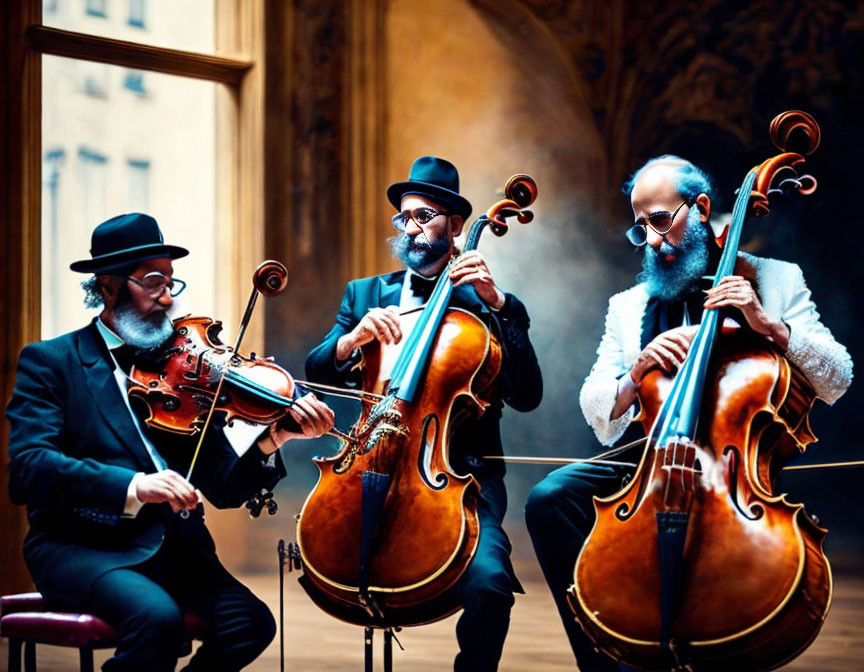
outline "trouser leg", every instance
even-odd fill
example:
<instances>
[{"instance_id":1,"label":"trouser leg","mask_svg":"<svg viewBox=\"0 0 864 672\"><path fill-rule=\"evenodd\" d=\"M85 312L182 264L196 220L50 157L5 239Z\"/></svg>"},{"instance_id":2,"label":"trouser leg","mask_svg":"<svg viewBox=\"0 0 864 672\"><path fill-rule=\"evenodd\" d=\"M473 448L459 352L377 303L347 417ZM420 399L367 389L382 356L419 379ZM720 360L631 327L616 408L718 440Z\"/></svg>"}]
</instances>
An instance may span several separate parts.
<instances>
[{"instance_id":1,"label":"trouser leg","mask_svg":"<svg viewBox=\"0 0 864 672\"><path fill-rule=\"evenodd\" d=\"M182 613L176 601L162 586L146 576L132 569L116 569L108 572L95 581L86 605L95 614L116 626L121 633L121 641L114 654L103 666L103 672L170 672L174 670L184 642Z\"/></svg>"},{"instance_id":2,"label":"trouser leg","mask_svg":"<svg viewBox=\"0 0 864 672\"><path fill-rule=\"evenodd\" d=\"M618 670L617 664L609 657L596 651L593 642L584 634L566 600L566 591L572 584L576 559L595 521L593 498L611 495L619 489L625 472L609 466L581 463L577 463L555 470L531 490L525 506L526 523L540 565L551 592L581 672Z\"/></svg>"},{"instance_id":3,"label":"trouser leg","mask_svg":"<svg viewBox=\"0 0 864 672\"><path fill-rule=\"evenodd\" d=\"M200 616L207 626L203 642L184 671L235 672L250 664L266 649L276 635L276 623L268 607L245 586L220 566L208 568L206 580L197 585L191 578L181 598L185 608Z\"/></svg>"},{"instance_id":4,"label":"trouser leg","mask_svg":"<svg viewBox=\"0 0 864 672\"><path fill-rule=\"evenodd\" d=\"M506 509L506 493L502 479L484 479L478 510L480 533L477 551L456 588L459 592L463 611L457 623L456 634L460 650L453 665L456 671L493 672L497 669L508 630L514 590L521 590L515 578L510 560L511 545L502 527L502 522Z\"/></svg>"}]
</instances>

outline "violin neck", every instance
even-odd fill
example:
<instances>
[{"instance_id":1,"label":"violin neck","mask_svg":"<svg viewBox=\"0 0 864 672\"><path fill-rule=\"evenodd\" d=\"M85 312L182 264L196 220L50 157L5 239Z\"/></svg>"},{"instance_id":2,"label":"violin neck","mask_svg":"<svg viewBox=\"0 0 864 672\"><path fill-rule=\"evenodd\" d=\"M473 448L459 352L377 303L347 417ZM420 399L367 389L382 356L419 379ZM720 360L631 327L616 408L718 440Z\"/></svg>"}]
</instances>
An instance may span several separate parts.
<instances>
[{"instance_id":1,"label":"violin neck","mask_svg":"<svg viewBox=\"0 0 864 672\"><path fill-rule=\"evenodd\" d=\"M276 406L290 407L293 403L294 399L289 398L279 394L244 376L232 368L227 368L224 379L227 384L264 402L272 403Z\"/></svg>"},{"instance_id":2,"label":"violin neck","mask_svg":"<svg viewBox=\"0 0 864 672\"><path fill-rule=\"evenodd\" d=\"M691 342L687 357L674 381L672 389L656 419L652 433L656 445L661 446L683 438L694 440L700 412L709 364L721 323L721 310L705 310L699 330ZM739 190L722 255L715 274L714 286L734 271L743 224L747 215L750 196L756 176L756 171L750 171Z\"/></svg>"},{"instance_id":3,"label":"violin neck","mask_svg":"<svg viewBox=\"0 0 864 672\"><path fill-rule=\"evenodd\" d=\"M733 210L733 214L723 251L715 276L714 285L715 287L723 278L733 274L734 272L743 224L747 217L750 198L756 176L756 171L751 171L745 179L738 193Z\"/></svg>"}]
</instances>

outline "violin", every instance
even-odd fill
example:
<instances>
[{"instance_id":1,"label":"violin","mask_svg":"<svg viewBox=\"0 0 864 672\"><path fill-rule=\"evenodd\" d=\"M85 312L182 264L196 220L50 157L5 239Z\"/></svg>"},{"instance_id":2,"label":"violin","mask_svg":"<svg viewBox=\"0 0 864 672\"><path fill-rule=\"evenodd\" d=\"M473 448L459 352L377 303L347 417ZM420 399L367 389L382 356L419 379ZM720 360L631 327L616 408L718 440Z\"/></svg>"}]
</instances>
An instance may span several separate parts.
<instances>
[{"instance_id":1,"label":"violin","mask_svg":"<svg viewBox=\"0 0 864 672\"><path fill-rule=\"evenodd\" d=\"M373 341L362 348L362 384L368 399L341 450L333 457L316 459L320 479L306 500L298 521L297 537L305 573L301 583L320 608L343 621L368 626L393 627L434 622L459 609L451 590L474 556L480 534L476 507L480 488L474 476L454 473L448 457L450 435L461 420L484 413L502 363L502 348L486 324L474 314L448 305L453 289L447 267L441 273L425 307L401 315L403 339L398 345ZM506 184L505 197L472 223L466 240L465 251L475 249L486 226L499 237L508 231L507 218L514 216L526 224L534 215L524 209L536 199L537 185L529 175L516 175Z\"/></svg>"},{"instance_id":2,"label":"violin","mask_svg":"<svg viewBox=\"0 0 864 672\"><path fill-rule=\"evenodd\" d=\"M283 417L299 392L291 375L271 360L258 357L253 353L247 357L238 351L258 295L275 296L287 286L287 269L278 261L266 261L257 268L253 276L253 292L234 347L226 346L219 338L223 323L207 317L186 316L173 321L174 333L167 343L144 365L139 361L130 372L129 397L143 400L149 411L149 416L145 421L148 426L175 433L193 435L200 432L214 411L224 412L228 421L237 418L254 423L269 424Z\"/></svg>"},{"instance_id":3,"label":"violin","mask_svg":"<svg viewBox=\"0 0 864 672\"><path fill-rule=\"evenodd\" d=\"M763 670L778 667L801 653L818 634L831 600L831 570L821 546L827 533L808 516L803 507L774 492L774 479L784 463L814 440L807 418L816 397L808 382L775 345L745 329L724 327L721 311L706 311L684 362L674 380L658 369L648 373L640 385L641 420L648 434L644 453L633 479L613 497L594 500L598 519L576 562L568 601L582 627L601 649L616 659L644 670ZM738 193L731 222L723 237L723 251L714 282L733 274L742 227L748 215L759 217L769 213L769 198L790 189L806 195L817 187L812 176L798 174L805 157L819 146L820 129L811 116L797 111L782 113L771 124L771 138L782 152L749 171ZM802 153L786 150L796 141Z\"/></svg>"},{"instance_id":4,"label":"violin","mask_svg":"<svg viewBox=\"0 0 864 672\"><path fill-rule=\"evenodd\" d=\"M208 317L187 316L174 320L174 333L154 366L134 367L130 373L129 396L143 400L148 407L149 417L144 421L151 427L175 433L193 435L201 431L211 410L224 413L228 422L238 419L257 424L270 424L285 417L297 397L308 391L286 371L271 360L253 354L246 356L225 345L219 338L223 324Z\"/></svg>"},{"instance_id":5,"label":"violin","mask_svg":"<svg viewBox=\"0 0 864 672\"><path fill-rule=\"evenodd\" d=\"M219 337L223 324L208 317L185 316L174 321L174 333L165 345L145 362L139 360L130 372L129 397L143 402L148 410L147 425L165 431L199 437L186 477L190 481L208 427L215 412L224 414L228 422L237 419L256 424L270 424L279 420L279 427L291 431L299 431L300 427L288 413L297 399L313 389L319 390L327 387L297 381L284 369L268 358L241 355L240 346L259 294L271 297L283 291L287 285L288 271L279 261L268 260L259 265L252 276L253 289L233 347L225 345ZM264 505L272 515L277 511L270 492L246 504L253 516L257 517ZM351 444L352 438L335 428L327 433Z\"/></svg>"}]
</instances>

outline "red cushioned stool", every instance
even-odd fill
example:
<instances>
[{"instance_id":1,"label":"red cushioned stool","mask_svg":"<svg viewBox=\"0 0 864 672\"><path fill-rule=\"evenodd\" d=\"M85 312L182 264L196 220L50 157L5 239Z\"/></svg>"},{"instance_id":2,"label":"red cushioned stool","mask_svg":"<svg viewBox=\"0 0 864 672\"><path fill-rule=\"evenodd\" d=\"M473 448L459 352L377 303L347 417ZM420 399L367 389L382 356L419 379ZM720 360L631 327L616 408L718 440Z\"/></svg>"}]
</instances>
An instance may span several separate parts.
<instances>
[{"instance_id":1,"label":"red cushioned stool","mask_svg":"<svg viewBox=\"0 0 864 672\"><path fill-rule=\"evenodd\" d=\"M36 672L35 643L78 648L81 672L93 672L93 653L94 649L116 648L120 640L119 632L110 624L91 614L51 612L45 611L41 593L26 593L0 597L0 636L9 638L9 672L21 672L21 649L24 645L24 660L26 672ZM202 620L195 615L187 612L184 616L184 626L189 639L200 638L206 628Z\"/></svg>"}]
</instances>

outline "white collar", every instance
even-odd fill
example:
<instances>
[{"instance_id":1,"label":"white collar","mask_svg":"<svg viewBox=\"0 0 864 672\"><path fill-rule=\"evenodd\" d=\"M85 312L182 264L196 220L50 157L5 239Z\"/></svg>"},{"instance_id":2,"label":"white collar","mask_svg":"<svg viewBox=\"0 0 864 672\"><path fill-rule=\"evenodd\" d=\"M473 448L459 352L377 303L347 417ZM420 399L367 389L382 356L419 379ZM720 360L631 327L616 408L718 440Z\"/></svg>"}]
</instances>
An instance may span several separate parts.
<instances>
[{"instance_id":1,"label":"white collar","mask_svg":"<svg viewBox=\"0 0 864 672\"><path fill-rule=\"evenodd\" d=\"M109 350L112 350L125 345L125 341L102 322L101 317L97 317L96 322L96 326L99 333Z\"/></svg>"}]
</instances>

